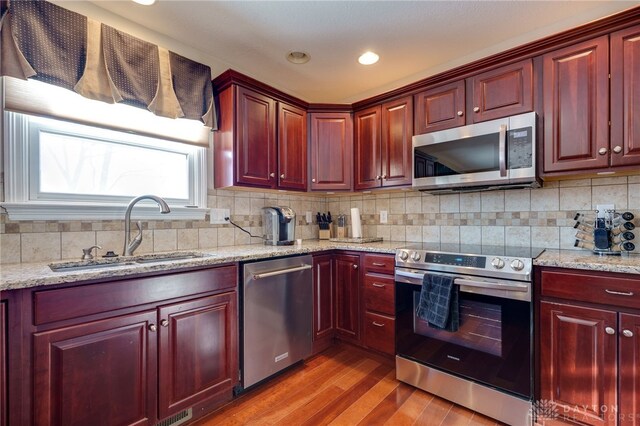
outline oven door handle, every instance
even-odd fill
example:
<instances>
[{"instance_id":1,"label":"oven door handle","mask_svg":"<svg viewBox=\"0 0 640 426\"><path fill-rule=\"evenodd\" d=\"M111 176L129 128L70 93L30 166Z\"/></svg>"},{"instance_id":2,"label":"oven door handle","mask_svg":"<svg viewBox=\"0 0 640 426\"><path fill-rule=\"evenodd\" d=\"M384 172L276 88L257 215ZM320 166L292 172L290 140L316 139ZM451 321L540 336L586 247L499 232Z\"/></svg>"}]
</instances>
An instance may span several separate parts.
<instances>
[{"instance_id":1,"label":"oven door handle","mask_svg":"<svg viewBox=\"0 0 640 426\"><path fill-rule=\"evenodd\" d=\"M461 286L481 288L511 291L528 293L530 286L527 284L509 283L501 281L500 282L496 281L474 280L466 276L464 277L454 277L454 283ZM412 272L396 269L395 273L397 277L401 277L410 279L410 283L417 285L421 285L425 272L411 271ZM453 276L449 274L442 274L440 275Z\"/></svg>"}]
</instances>

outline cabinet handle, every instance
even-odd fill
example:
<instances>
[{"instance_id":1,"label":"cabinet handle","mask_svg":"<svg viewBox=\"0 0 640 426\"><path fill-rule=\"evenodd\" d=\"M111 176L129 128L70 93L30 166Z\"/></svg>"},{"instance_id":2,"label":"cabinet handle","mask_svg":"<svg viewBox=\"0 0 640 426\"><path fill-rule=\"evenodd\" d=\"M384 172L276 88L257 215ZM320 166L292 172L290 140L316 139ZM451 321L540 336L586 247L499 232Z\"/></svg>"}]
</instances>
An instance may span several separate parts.
<instances>
[{"instance_id":1,"label":"cabinet handle","mask_svg":"<svg viewBox=\"0 0 640 426\"><path fill-rule=\"evenodd\" d=\"M376 175L375 180L380 180L381 176L380 175Z\"/></svg>"},{"instance_id":2,"label":"cabinet handle","mask_svg":"<svg viewBox=\"0 0 640 426\"><path fill-rule=\"evenodd\" d=\"M459 116L463 116L464 112L463 114L463 111L457 111L457 115Z\"/></svg>"},{"instance_id":3,"label":"cabinet handle","mask_svg":"<svg viewBox=\"0 0 640 426\"><path fill-rule=\"evenodd\" d=\"M383 327L386 325L383 323L379 323L375 321L374 321L371 323L375 326L379 327Z\"/></svg>"},{"instance_id":4,"label":"cabinet handle","mask_svg":"<svg viewBox=\"0 0 640 426\"><path fill-rule=\"evenodd\" d=\"M372 286L379 288L385 288L386 286L385 284L373 283L372 282Z\"/></svg>"},{"instance_id":5,"label":"cabinet handle","mask_svg":"<svg viewBox=\"0 0 640 426\"><path fill-rule=\"evenodd\" d=\"M381 263L373 262L372 264L373 266L382 267L386 266L386 264L385 263Z\"/></svg>"},{"instance_id":6,"label":"cabinet handle","mask_svg":"<svg viewBox=\"0 0 640 426\"><path fill-rule=\"evenodd\" d=\"M272 178L275 177L275 173L271 172L273 173L271 173L268 175Z\"/></svg>"},{"instance_id":7,"label":"cabinet handle","mask_svg":"<svg viewBox=\"0 0 640 426\"><path fill-rule=\"evenodd\" d=\"M281 174L280 177L282 179L286 178L285 177L285 174Z\"/></svg>"},{"instance_id":8,"label":"cabinet handle","mask_svg":"<svg viewBox=\"0 0 640 426\"><path fill-rule=\"evenodd\" d=\"M611 327L605 327L605 333L610 335L614 335L615 333L615 329Z\"/></svg>"},{"instance_id":9,"label":"cabinet handle","mask_svg":"<svg viewBox=\"0 0 640 426\"><path fill-rule=\"evenodd\" d=\"M607 154L608 150L605 148L600 148L598 152L600 155L604 155Z\"/></svg>"},{"instance_id":10,"label":"cabinet handle","mask_svg":"<svg viewBox=\"0 0 640 426\"><path fill-rule=\"evenodd\" d=\"M353 264L352 266L354 270L357 269L358 269L358 265L357 264Z\"/></svg>"},{"instance_id":11,"label":"cabinet handle","mask_svg":"<svg viewBox=\"0 0 640 426\"><path fill-rule=\"evenodd\" d=\"M316 181L316 179L314 178L312 178L312 182L315 183Z\"/></svg>"},{"instance_id":12,"label":"cabinet handle","mask_svg":"<svg viewBox=\"0 0 640 426\"><path fill-rule=\"evenodd\" d=\"M387 175L385 174L383 174L382 177L382 179L387 179Z\"/></svg>"},{"instance_id":13,"label":"cabinet handle","mask_svg":"<svg viewBox=\"0 0 640 426\"><path fill-rule=\"evenodd\" d=\"M633 337L634 333L630 330L626 329L622 331L623 336L630 338Z\"/></svg>"},{"instance_id":14,"label":"cabinet handle","mask_svg":"<svg viewBox=\"0 0 640 426\"><path fill-rule=\"evenodd\" d=\"M617 154L621 152L622 152L622 147L620 146L616 146L613 148L613 152Z\"/></svg>"},{"instance_id":15,"label":"cabinet handle","mask_svg":"<svg viewBox=\"0 0 640 426\"><path fill-rule=\"evenodd\" d=\"M605 289L605 292L609 294L623 296L632 296L635 294L632 292L624 292L609 290L610 289Z\"/></svg>"},{"instance_id":16,"label":"cabinet handle","mask_svg":"<svg viewBox=\"0 0 640 426\"><path fill-rule=\"evenodd\" d=\"M477 113L478 112L480 111L480 107L477 106L473 108L473 111Z\"/></svg>"},{"instance_id":17,"label":"cabinet handle","mask_svg":"<svg viewBox=\"0 0 640 426\"><path fill-rule=\"evenodd\" d=\"M160 325L163 327L168 327L169 323L168 320L164 319L162 319Z\"/></svg>"},{"instance_id":18,"label":"cabinet handle","mask_svg":"<svg viewBox=\"0 0 640 426\"><path fill-rule=\"evenodd\" d=\"M150 324L148 328L151 332L156 332L157 330L157 326L154 324Z\"/></svg>"}]
</instances>

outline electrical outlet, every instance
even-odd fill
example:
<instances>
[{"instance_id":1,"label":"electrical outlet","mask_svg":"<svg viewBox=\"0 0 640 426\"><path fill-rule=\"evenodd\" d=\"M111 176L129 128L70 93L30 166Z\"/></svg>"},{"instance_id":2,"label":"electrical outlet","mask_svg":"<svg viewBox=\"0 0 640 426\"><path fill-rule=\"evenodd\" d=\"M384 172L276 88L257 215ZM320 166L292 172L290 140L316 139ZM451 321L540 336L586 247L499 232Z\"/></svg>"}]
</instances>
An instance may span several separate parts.
<instances>
[{"instance_id":1,"label":"electrical outlet","mask_svg":"<svg viewBox=\"0 0 640 426\"><path fill-rule=\"evenodd\" d=\"M381 212L380 210L380 223L382 224L386 224L388 221L388 215L386 210L382 210Z\"/></svg>"},{"instance_id":2,"label":"electrical outlet","mask_svg":"<svg viewBox=\"0 0 640 426\"><path fill-rule=\"evenodd\" d=\"M310 211L306 211L305 215L305 219L307 224L311 224L313 219L312 218L312 212Z\"/></svg>"},{"instance_id":3,"label":"electrical outlet","mask_svg":"<svg viewBox=\"0 0 640 426\"><path fill-rule=\"evenodd\" d=\"M210 223L213 224L224 224L228 223L225 219L226 217L230 217L230 209L225 209L213 208L211 209L210 210Z\"/></svg>"}]
</instances>

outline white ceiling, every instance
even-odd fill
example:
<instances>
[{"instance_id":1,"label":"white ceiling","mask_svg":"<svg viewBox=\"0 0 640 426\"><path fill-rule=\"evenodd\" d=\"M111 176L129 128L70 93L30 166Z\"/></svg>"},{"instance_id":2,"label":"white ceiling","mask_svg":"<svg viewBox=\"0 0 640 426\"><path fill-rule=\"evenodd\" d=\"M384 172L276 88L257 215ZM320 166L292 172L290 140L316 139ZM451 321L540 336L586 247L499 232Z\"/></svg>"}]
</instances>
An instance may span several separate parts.
<instances>
[{"instance_id":1,"label":"white ceiling","mask_svg":"<svg viewBox=\"0 0 640 426\"><path fill-rule=\"evenodd\" d=\"M120 16L203 54L215 75L230 67L309 102L326 103L349 103L390 90L445 70L640 4L640 1L215 1L159 0L154 6L146 7L127 1L91 1L103 11ZM301 66L288 63L285 57L290 50L302 50L311 54L311 61ZM367 67L357 63L357 56L370 49L378 53L381 59L377 64ZM73 4L58 0L60 5Z\"/></svg>"}]
</instances>

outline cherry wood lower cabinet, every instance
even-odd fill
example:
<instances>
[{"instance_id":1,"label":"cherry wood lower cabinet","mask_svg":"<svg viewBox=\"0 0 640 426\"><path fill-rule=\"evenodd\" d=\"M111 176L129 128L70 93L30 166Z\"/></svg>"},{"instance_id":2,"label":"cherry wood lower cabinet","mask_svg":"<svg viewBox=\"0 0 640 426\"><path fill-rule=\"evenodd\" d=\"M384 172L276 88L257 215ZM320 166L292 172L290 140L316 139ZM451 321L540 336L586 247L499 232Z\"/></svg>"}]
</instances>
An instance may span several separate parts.
<instances>
[{"instance_id":1,"label":"cherry wood lower cabinet","mask_svg":"<svg viewBox=\"0 0 640 426\"><path fill-rule=\"evenodd\" d=\"M640 421L640 298L637 291L640 286L640 275L603 273L565 270L557 268L541 268L536 273L536 281L540 289L538 328L539 340L539 399L552 401L561 417L574 422L591 425L639 425Z\"/></svg>"},{"instance_id":2,"label":"cherry wood lower cabinet","mask_svg":"<svg viewBox=\"0 0 640 426\"><path fill-rule=\"evenodd\" d=\"M329 347L333 342L335 335L335 305L334 265L333 254L313 255L313 279L314 301L313 330L313 354L318 353Z\"/></svg>"},{"instance_id":3,"label":"cherry wood lower cabinet","mask_svg":"<svg viewBox=\"0 0 640 426\"><path fill-rule=\"evenodd\" d=\"M360 344L360 274L359 266L360 264L360 259L359 255L345 254L336 254L334 257L334 278L336 293L335 305L336 313L336 336L343 340L358 344Z\"/></svg>"},{"instance_id":4,"label":"cherry wood lower cabinet","mask_svg":"<svg viewBox=\"0 0 640 426\"><path fill-rule=\"evenodd\" d=\"M16 351L11 359L19 365L12 373L13 390L27 396L15 406L21 413L10 412L10 424L59 425L148 425L175 415L183 416L191 407L193 418L201 417L218 405L231 399L233 387L238 384L238 325L237 267L233 265L124 280L19 290L11 301L22 301L20 318L27 323L9 325L23 330L23 339L13 341L9 351ZM33 355L18 362L19 353ZM16 316L10 316L10 321L19 321Z\"/></svg>"},{"instance_id":5,"label":"cherry wood lower cabinet","mask_svg":"<svg viewBox=\"0 0 640 426\"><path fill-rule=\"evenodd\" d=\"M363 324L364 346L391 355L395 355L395 291L394 268L394 256L390 255L371 254L367 253L362 255L363 272L362 287L364 310Z\"/></svg>"},{"instance_id":6,"label":"cherry wood lower cabinet","mask_svg":"<svg viewBox=\"0 0 640 426\"><path fill-rule=\"evenodd\" d=\"M1 301L0 302L0 426L5 426L7 423L7 390L6 371L7 363L6 340L6 303Z\"/></svg>"}]
</instances>

